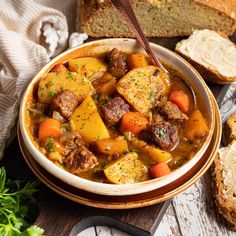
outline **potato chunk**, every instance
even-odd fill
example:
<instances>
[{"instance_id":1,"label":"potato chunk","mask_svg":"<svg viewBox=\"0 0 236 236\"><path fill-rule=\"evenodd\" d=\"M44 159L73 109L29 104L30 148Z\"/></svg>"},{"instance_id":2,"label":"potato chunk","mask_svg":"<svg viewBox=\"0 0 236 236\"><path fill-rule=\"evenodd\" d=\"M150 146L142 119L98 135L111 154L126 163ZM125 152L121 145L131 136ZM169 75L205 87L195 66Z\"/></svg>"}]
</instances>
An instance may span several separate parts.
<instances>
[{"instance_id":1,"label":"potato chunk","mask_svg":"<svg viewBox=\"0 0 236 236\"><path fill-rule=\"evenodd\" d=\"M149 179L148 170L148 169L142 162L138 157L137 153L133 152L131 152L113 162L109 164L105 167L104 172L108 180L113 183L118 184L128 184L140 182L144 181L148 179Z\"/></svg>"},{"instance_id":2,"label":"potato chunk","mask_svg":"<svg viewBox=\"0 0 236 236\"><path fill-rule=\"evenodd\" d=\"M150 156L155 163L159 163L167 161L171 159L172 157L170 153L166 151L162 150L147 144L145 141L140 140L136 138L131 138L130 142L141 152L146 154L146 155Z\"/></svg>"},{"instance_id":3,"label":"potato chunk","mask_svg":"<svg viewBox=\"0 0 236 236\"><path fill-rule=\"evenodd\" d=\"M142 113L146 113L152 109L160 96L165 94L168 90L167 84L164 80L162 76L157 67L153 66L143 66L145 67L140 67L133 70L128 73L122 78L119 81L117 85L117 90L136 110Z\"/></svg>"},{"instance_id":4,"label":"potato chunk","mask_svg":"<svg viewBox=\"0 0 236 236\"><path fill-rule=\"evenodd\" d=\"M87 77L89 79L91 79L94 75L98 73L107 71L107 66L102 60L98 58L88 57L82 57L84 58L79 58L70 60L69 63L69 68L70 70Z\"/></svg>"},{"instance_id":5,"label":"potato chunk","mask_svg":"<svg viewBox=\"0 0 236 236\"><path fill-rule=\"evenodd\" d=\"M60 91L64 91L62 90L68 89L74 92L76 95L79 101L83 100L86 96L91 95L93 94L95 90L94 89L90 81L89 81L84 77L76 73L72 72L62 71L64 72L54 72L48 73L48 74L45 78L41 79L39 83L38 94L39 101L42 103L50 103L53 96L54 96Z\"/></svg>"},{"instance_id":6,"label":"potato chunk","mask_svg":"<svg viewBox=\"0 0 236 236\"><path fill-rule=\"evenodd\" d=\"M80 105L74 112L71 117L71 121L73 121L75 128L76 131L88 142L93 142L99 140L106 139L110 137L109 133L98 112L96 105L90 96L88 96Z\"/></svg>"}]
</instances>

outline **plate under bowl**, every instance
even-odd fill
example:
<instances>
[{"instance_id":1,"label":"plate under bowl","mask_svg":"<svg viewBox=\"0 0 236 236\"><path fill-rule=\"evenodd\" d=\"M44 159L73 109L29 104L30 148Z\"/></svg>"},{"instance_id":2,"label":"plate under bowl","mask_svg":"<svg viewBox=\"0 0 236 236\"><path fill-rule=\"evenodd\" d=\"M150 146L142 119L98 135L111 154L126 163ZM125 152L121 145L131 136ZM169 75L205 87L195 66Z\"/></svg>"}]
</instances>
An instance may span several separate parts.
<instances>
[{"instance_id":1,"label":"plate under bowl","mask_svg":"<svg viewBox=\"0 0 236 236\"><path fill-rule=\"evenodd\" d=\"M208 169L213 162L220 144L221 136L221 123L220 114L217 106L215 101L216 116L215 117L216 123L215 125L213 137L210 144L208 148L199 161L193 168L180 178L169 184L161 188L155 190L140 194L124 196L121 197L117 196L107 196L96 194L81 190L70 185L57 178L48 172L38 164L27 149L22 138L21 132L18 125L18 138L20 147L25 160L33 172L44 184L57 193L75 202L89 206L100 208L109 209L123 209L138 208L152 205L161 202L165 201L175 196L183 191L189 187L197 181Z\"/></svg>"}]
</instances>

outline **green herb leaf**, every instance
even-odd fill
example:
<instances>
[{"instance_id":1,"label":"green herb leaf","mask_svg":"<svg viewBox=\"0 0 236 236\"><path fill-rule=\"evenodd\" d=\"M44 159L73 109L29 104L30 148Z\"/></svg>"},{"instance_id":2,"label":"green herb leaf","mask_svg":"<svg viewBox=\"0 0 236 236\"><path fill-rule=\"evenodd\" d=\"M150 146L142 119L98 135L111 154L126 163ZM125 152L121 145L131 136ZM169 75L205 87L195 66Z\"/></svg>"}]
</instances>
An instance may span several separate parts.
<instances>
[{"instance_id":1,"label":"green herb leaf","mask_svg":"<svg viewBox=\"0 0 236 236\"><path fill-rule=\"evenodd\" d=\"M149 95L150 100L153 102L155 102L156 97L156 93L153 91L151 91Z\"/></svg>"},{"instance_id":2,"label":"green herb leaf","mask_svg":"<svg viewBox=\"0 0 236 236\"><path fill-rule=\"evenodd\" d=\"M37 236L35 235L39 236L43 235L44 231L42 228L38 227L33 225L33 226L30 227L22 233L22 236Z\"/></svg>"},{"instance_id":3,"label":"green herb leaf","mask_svg":"<svg viewBox=\"0 0 236 236\"><path fill-rule=\"evenodd\" d=\"M85 77L83 77L83 85L86 85L88 83L88 79Z\"/></svg>"},{"instance_id":4,"label":"green herb leaf","mask_svg":"<svg viewBox=\"0 0 236 236\"><path fill-rule=\"evenodd\" d=\"M4 168L2 168L4 167L0 168L0 192L2 192L4 188L6 179L6 173Z\"/></svg>"},{"instance_id":5,"label":"green herb leaf","mask_svg":"<svg viewBox=\"0 0 236 236\"><path fill-rule=\"evenodd\" d=\"M37 209L38 205L35 200L33 202L32 194L38 190L36 188L39 183L38 181L34 181L26 184L19 180L14 181L12 180L6 179L6 173L3 167L0 170L0 236L20 236L24 235L33 236L39 236L43 235L44 230L36 226L30 226L29 221L32 214L32 209Z\"/></svg>"},{"instance_id":6,"label":"green herb leaf","mask_svg":"<svg viewBox=\"0 0 236 236\"><path fill-rule=\"evenodd\" d=\"M58 94L54 91L51 91L49 92L50 96L54 96Z\"/></svg>"}]
</instances>

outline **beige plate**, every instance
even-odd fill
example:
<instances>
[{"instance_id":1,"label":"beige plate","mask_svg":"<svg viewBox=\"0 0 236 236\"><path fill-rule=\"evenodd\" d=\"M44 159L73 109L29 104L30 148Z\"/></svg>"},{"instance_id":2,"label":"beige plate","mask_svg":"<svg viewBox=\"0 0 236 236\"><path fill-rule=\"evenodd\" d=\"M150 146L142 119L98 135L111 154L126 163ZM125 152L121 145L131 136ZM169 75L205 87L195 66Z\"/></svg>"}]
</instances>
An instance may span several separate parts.
<instances>
[{"instance_id":1,"label":"beige plate","mask_svg":"<svg viewBox=\"0 0 236 236\"><path fill-rule=\"evenodd\" d=\"M69 185L62 181L56 178L44 169L36 162L27 149L24 144L22 139L21 132L18 126L18 138L21 150L25 160L33 172L44 184L57 193L73 201L86 205L94 207L110 209L122 209L137 208L152 205L166 200L173 197L186 189L196 182L208 169L212 163L217 153L219 146L221 138L221 125L220 114L218 108L216 104L215 99L213 99L216 112L216 120L214 134L209 147L200 160L190 171L177 180L168 185L158 189L146 193L126 196L118 197L120 196L108 196L100 195L88 192L81 190Z\"/></svg>"}]
</instances>

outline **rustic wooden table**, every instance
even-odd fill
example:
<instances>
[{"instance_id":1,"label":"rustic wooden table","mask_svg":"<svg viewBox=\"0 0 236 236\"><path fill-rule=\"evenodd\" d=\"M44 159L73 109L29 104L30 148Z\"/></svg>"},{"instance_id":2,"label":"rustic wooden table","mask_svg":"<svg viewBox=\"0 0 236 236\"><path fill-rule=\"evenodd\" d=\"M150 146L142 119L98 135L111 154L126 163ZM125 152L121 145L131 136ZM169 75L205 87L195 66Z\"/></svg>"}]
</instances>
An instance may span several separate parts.
<instances>
[{"instance_id":1,"label":"rustic wooden table","mask_svg":"<svg viewBox=\"0 0 236 236\"><path fill-rule=\"evenodd\" d=\"M184 192L173 199L166 212L159 226L154 235L173 235L177 236L180 235L194 235L206 236L210 235L219 236L223 235L227 236L236 235L227 229L222 219L218 214L214 202L209 173L208 173L191 187ZM21 155L19 151L17 140L15 140L7 151L7 155L12 157L10 158L4 158L2 162L0 162L0 166L5 166L10 177L14 177L28 179L32 178L32 174L29 170L28 166L21 160L19 161ZM54 214L63 214L63 209L75 207L75 212L76 210L75 203L64 200L51 192L49 189L43 188L43 192L41 193L43 206L50 204L46 201L43 201L43 196L50 194L55 197L55 201L65 204L64 208L62 207L60 212L56 209L49 212L43 212L43 213L36 223L40 225L47 225L47 220ZM96 235L104 236L115 235L128 235L114 228L97 226L87 229L78 235L87 235L91 236ZM149 40L173 50L175 45L181 38L173 38L169 39L165 38L157 38ZM217 96L222 86L218 85L209 85L215 96ZM71 228L70 219L67 219L68 222L62 221L64 222L59 221L65 229L67 227ZM236 33L231 39L236 43ZM71 219L77 215L73 214ZM64 234L56 233L59 236ZM54 235L56 234L48 234L48 236ZM56 227L51 225L50 227Z\"/></svg>"}]
</instances>

